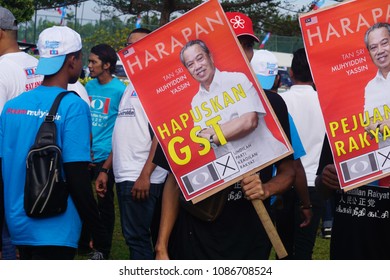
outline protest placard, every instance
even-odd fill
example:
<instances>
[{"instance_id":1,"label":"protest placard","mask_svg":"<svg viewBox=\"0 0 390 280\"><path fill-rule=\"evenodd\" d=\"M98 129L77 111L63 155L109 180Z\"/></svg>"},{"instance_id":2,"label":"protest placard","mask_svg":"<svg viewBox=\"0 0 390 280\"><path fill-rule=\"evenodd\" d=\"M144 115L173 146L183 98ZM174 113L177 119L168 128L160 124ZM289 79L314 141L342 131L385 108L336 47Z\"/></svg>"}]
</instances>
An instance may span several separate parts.
<instances>
[{"instance_id":1,"label":"protest placard","mask_svg":"<svg viewBox=\"0 0 390 280\"><path fill-rule=\"evenodd\" d=\"M246 174L257 171L292 153L292 149L261 88L244 54L218 1L208 1L153 32L138 42L122 50L118 54L139 98L185 198L191 200L209 194L214 190L222 188L240 180ZM205 50L210 50L211 60L205 55ZM255 127L251 117L255 114ZM198 70L194 65L203 64Z\"/></svg>"},{"instance_id":2,"label":"protest placard","mask_svg":"<svg viewBox=\"0 0 390 280\"><path fill-rule=\"evenodd\" d=\"M389 43L389 29L375 24L380 23L388 24L390 20L390 0L374 0L372 1L350 1L302 15L299 18L306 49L315 84L317 89L335 164L342 189L349 190L380 179L378 184L382 186L390 186L389 178L383 178L388 176L390 171L390 137L389 106L390 100L389 77L386 78L390 66ZM373 26L372 39L367 48L365 41L366 32Z\"/></svg>"}]
</instances>

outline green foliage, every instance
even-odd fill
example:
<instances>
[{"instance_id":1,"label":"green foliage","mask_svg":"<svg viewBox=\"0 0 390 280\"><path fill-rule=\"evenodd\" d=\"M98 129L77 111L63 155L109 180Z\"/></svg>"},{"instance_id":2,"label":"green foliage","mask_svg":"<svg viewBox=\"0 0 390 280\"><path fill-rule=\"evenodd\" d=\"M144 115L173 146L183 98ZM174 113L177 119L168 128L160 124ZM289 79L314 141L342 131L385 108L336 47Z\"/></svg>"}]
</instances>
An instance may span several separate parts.
<instances>
[{"instance_id":1,"label":"green foliage","mask_svg":"<svg viewBox=\"0 0 390 280\"><path fill-rule=\"evenodd\" d=\"M223 0L220 1L224 11L239 11L248 15L254 23L255 33L271 32L274 34L289 36L300 36L300 29L298 21L298 16L296 12L291 14L289 11L294 9L290 2L285 0ZM194 1L156 0L152 1L134 0L130 1L116 0L95 0L103 7L113 7L123 13L135 16L139 14L143 17L143 22L150 22L146 18L151 13L159 16L160 20L158 24L161 26L174 18L177 14L186 12L200 4L203 1ZM301 8L299 12L303 11L306 8Z\"/></svg>"},{"instance_id":2,"label":"green foliage","mask_svg":"<svg viewBox=\"0 0 390 280\"><path fill-rule=\"evenodd\" d=\"M116 17L111 19L103 20L95 24L87 23L89 24L80 25L78 21L67 21L67 26L77 31L81 36L83 44L83 64L87 65L88 58L90 49L97 44L104 43L108 44L118 51L123 48L129 34L132 29L134 29L134 24L126 24ZM36 26L35 33L34 30L34 23L30 22L27 24L19 26L18 40L32 43L36 43L39 33L49 27L60 24L59 23L40 18Z\"/></svg>"},{"instance_id":3,"label":"green foliage","mask_svg":"<svg viewBox=\"0 0 390 280\"><path fill-rule=\"evenodd\" d=\"M32 17L34 13L34 9L33 0L8 0L6 1L0 1L0 6L2 6L8 9L12 12L16 19L19 23L29 21Z\"/></svg>"},{"instance_id":4,"label":"green foliage","mask_svg":"<svg viewBox=\"0 0 390 280\"><path fill-rule=\"evenodd\" d=\"M89 49L93 46L101 43L105 43L110 45L117 51L123 48L127 40L128 35L134 26L129 27L125 26L122 21L115 17L111 19L102 21L97 28L95 28L93 32L89 33L88 35L84 37L84 47ZM80 30L84 29L84 25Z\"/></svg>"},{"instance_id":5,"label":"green foliage","mask_svg":"<svg viewBox=\"0 0 390 280\"><path fill-rule=\"evenodd\" d=\"M79 4L86 1L88 0L85 0L44 0L35 0L36 8L39 9L49 9L58 7L63 6L67 6L72 5Z\"/></svg>"}]
</instances>

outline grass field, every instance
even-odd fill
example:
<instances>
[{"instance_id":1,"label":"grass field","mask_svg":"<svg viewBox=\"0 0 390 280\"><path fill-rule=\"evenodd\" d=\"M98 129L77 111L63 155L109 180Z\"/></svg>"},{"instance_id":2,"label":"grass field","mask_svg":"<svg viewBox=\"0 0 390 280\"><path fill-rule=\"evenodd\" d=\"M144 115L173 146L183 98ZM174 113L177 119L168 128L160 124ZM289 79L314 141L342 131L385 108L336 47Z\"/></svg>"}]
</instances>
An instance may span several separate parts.
<instances>
[{"instance_id":1,"label":"grass field","mask_svg":"<svg viewBox=\"0 0 390 280\"><path fill-rule=\"evenodd\" d=\"M119 210L116 203L116 216L114 232L113 238L112 249L110 259L115 260L129 260L129 251L127 246L125 243L121 230L119 215ZM329 249L330 239L323 239L322 237L318 236L316 240L313 256L313 260L329 260ZM274 259L275 253L272 251L270 259ZM84 259L84 256L79 256L78 259ZM116 196L114 201L117 202Z\"/></svg>"}]
</instances>

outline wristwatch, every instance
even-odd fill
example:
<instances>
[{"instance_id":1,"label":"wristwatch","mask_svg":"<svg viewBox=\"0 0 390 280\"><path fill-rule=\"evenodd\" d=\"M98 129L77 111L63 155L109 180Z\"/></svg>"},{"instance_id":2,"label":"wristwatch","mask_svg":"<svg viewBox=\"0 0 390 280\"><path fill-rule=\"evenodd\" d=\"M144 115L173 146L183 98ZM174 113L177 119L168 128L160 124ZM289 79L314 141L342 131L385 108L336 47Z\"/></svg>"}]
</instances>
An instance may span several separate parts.
<instances>
[{"instance_id":1,"label":"wristwatch","mask_svg":"<svg viewBox=\"0 0 390 280\"><path fill-rule=\"evenodd\" d=\"M214 142L213 138L215 134L211 134L213 135L210 135L209 140L211 147L214 148L218 147L218 145Z\"/></svg>"},{"instance_id":2,"label":"wristwatch","mask_svg":"<svg viewBox=\"0 0 390 280\"><path fill-rule=\"evenodd\" d=\"M99 172L103 172L107 174L109 173L110 169L107 169L102 167L102 169L101 167Z\"/></svg>"}]
</instances>

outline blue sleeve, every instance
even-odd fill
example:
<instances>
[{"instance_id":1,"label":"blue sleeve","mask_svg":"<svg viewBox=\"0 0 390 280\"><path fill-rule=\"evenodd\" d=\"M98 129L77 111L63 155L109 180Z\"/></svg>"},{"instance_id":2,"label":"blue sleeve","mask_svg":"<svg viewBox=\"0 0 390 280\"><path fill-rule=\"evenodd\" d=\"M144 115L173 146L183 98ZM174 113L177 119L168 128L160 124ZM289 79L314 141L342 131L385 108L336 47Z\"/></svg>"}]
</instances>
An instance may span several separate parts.
<instances>
[{"instance_id":1,"label":"blue sleeve","mask_svg":"<svg viewBox=\"0 0 390 280\"><path fill-rule=\"evenodd\" d=\"M73 162L78 162L91 161L90 148L91 123L91 119L89 109L87 104L80 98L77 103L73 103L72 105L68 107L68 114L65 122L63 127L62 142L62 151L63 159L64 163Z\"/></svg>"},{"instance_id":2,"label":"blue sleeve","mask_svg":"<svg viewBox=\"0 0 390 280\"><path fill-rule=\"evenodd\" d=\"M291 142L293 143L291 143L294 150L294 154L293 155L295 160L302 157L306 155L306 152L304 148L297 130L294 122L293 119L290 114L288 114L290 126Z\"/></svg>"}]
</instances>

